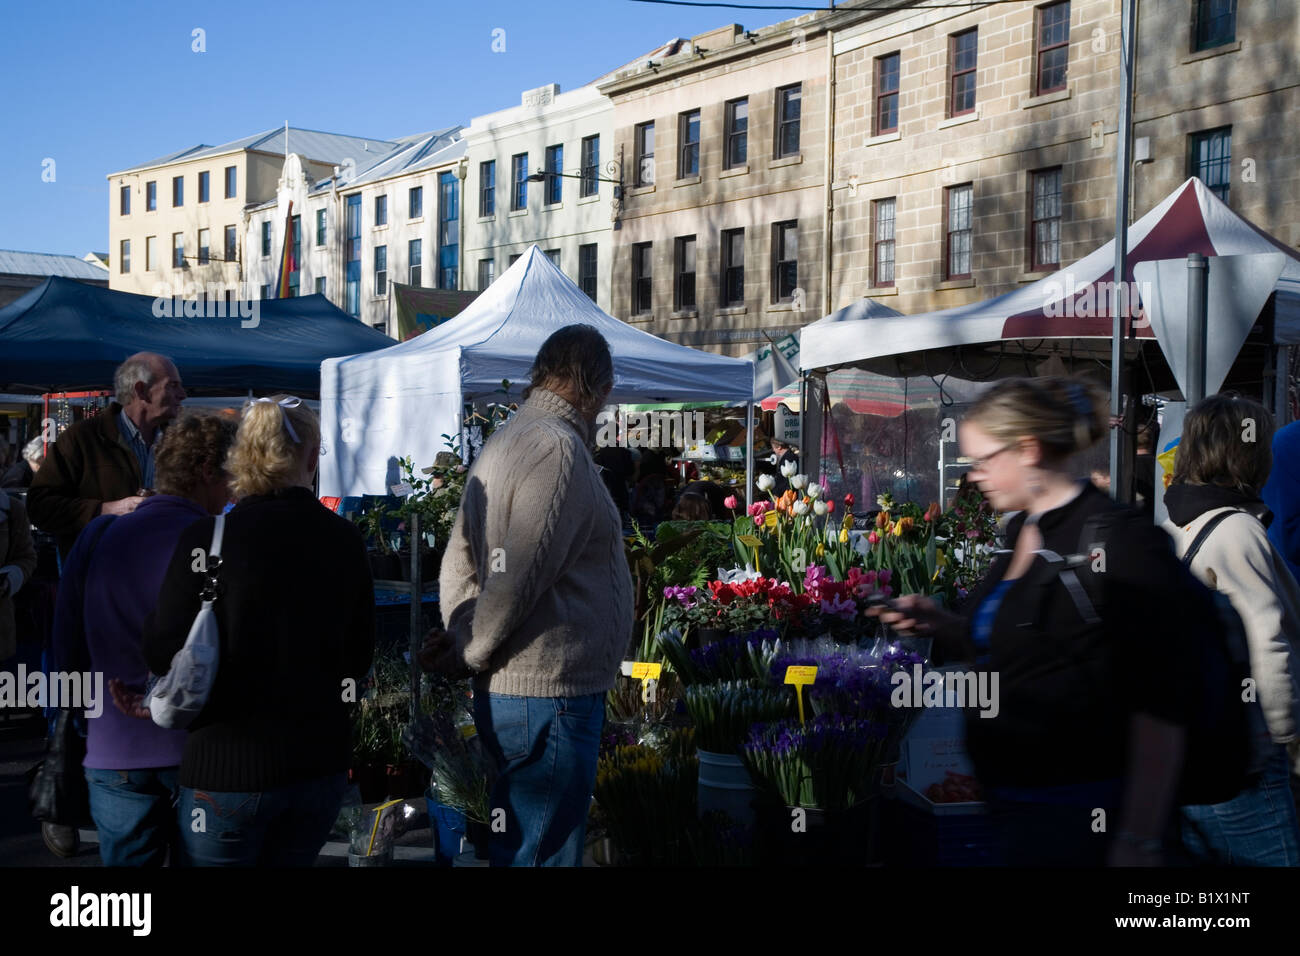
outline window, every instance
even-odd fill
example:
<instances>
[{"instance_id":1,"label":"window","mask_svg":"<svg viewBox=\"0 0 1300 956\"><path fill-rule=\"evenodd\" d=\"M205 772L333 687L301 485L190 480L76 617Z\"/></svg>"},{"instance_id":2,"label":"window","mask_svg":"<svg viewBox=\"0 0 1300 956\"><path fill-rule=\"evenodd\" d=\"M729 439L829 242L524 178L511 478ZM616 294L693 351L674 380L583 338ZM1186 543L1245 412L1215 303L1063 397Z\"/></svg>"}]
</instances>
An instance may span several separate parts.
<instances>
[{"instance_id":1,"label":"window","mask_svg":"<svg viewBox=\"0 0 1300 956\"><path fill-rule=\"evenodd\" d=\"M776 90L776 158L798 155L800 146L801 83Z\"/></svg>"},{"instance_id":2,"label":"window","mask_svg":"<svg viewBox=\"0 0 1300 956\"><path fill-rule=\"evenodd\" d=\"M206 228L198 230L198 265L205 265L209 264L210 254L210 230Z\"/></svg>"},{"instance_id":3,"label":"window","mask_svg":"<svg viewBox=\"0 0 1300 956\"><path fill-rule=\"evenodd\" d=\"M896 197L875 200L872 204L873 269L872 285L876 287L892 287L895 283L895 241Z\"/></svg>"},{"instance_id":4,"label":"window","mask_svg":"<svg viewBox=\"0 0 1300 956\"><path fill-rule=\"evenodd\" d=\"M1231 168L1231 126L1191 135L1190 174L1199 178L1223 202L1228 203Z\"/></svg>"},{"instance_id":5,"label":"window","mask_svg":"<svg viewBox=\"0 0 1300 956\"><path fill-rule=\"evenodd\" d=\"M953 117L973 112L976 102L976 73L978 38L978 28L973 28L951 36L950 41L949 61L950 65L950 83L949 116Z\"/></svg>"},{"instance_id":6,"label":"window","mask_svg":"<svg viewBox=\"0 0 1300 956\"><path fill-rule=\"evenodd\" d=\"M527 164L527 152L512 156L512 192L511 207L512 211L526 210L527 206L528 173Z\"/></svg>"},{"instance_id":7,"label":"window","mask_svg":"<svg viewBox=\"0 0 1300 956\"><path fill-rule=\"evenodd\" d=\"M357 193L346 197L344 254L345 270L345 311L354 317L360 317L361 221L361 195Z\"/></svg>"},{"instance_id":8,"label":"window","mask_svg":"<svg viewBox=\"0 0 1300 956\"><path fill-rule=\"evenodd\" d=\"M495 215L495 198L496 194L495 171L495 161L480 162L480 188L479 217L490 217Z\"/></svg>"},{"instance_id":9,"label":"window","mask_svg":"<svg viewBox=\"0 0 1300 956\"><path fill-rule=\"evenodd\" d=\"M546 148L546 171L549 175L545 179L545 203L549 205L559 204L562 200L562 188L563 178L559 175L563 170L563 145L555 145Z\"/></svg>"},{"instance_id":10,"label":"window","mask_svg":"<svg viewBox=\"0 0 1300 956\"><path fill-rule=\"evenodd\" d=\"M1194 51L1206 50L1231 43L1235 40L1235 30L1236 0L1197 0L1195 7L1195 34Z\"/></svg>"},{"instance_id":11,"label":"window","mask_svg":"<svg viewBox=\"0 0 1300 956\"><path fill-rule=\"evenodd\" d=\"M323 296L327 295L327 278L324 276L318 276L315 280L315 293Z\"/></svg>"},{"instance_id":12,"label":"window","mask_svg":"<svg viewBox=\"0 0 1300 956\"><path fill-rule=\"evenodd\" d=\"M225 199L236 198L237 190L237 171L235 166L225 167L224 173L225 175Z\"/></svg>"},{"instance_id":13,"label":"window","mask_svg":"<svg viewBox=\"0 0 1300 956\"><path fill-rule=\"evenodd\" d=\"M509 265L512 266L520 259L522 254L511 254L509 258Z\"/></svg>"},{"instance_id":14,"label":"window","mask_svg":"<svg viewBox=\"0 0 1300 956\"><path fill-rule=\"evenodd\" d=\"M130 274L130 264L131 244L129 239L120 240L119 255L119 274Z\"/></svg>"},{"instance_id":15,"label":"window","mask_svg":"<svg viewBox=\"0 0 1300 956\"><path fill-rule=\"evenodd\" d=\"M119 192L119 214L123 216L130 214L130 186L121 186Z\"/></svg>"},{"instance_id":16,"label":"window","mask_svg":"<svg viewBox=\"0 0 1300 956\"><path fill-rule=\"evenodd\" d=\"M485 259L478 262L478 287L479 291L486 291L495 279L495 259Z\"/></svg>"},{"instance_id":17,"label":"window","mask_svg":"<svg viewBox=\"0 0 1300 956\"><path fill-rule=\"evenodd\" d=\"M387 285L387 245L379 245L374 247L374 296L385 296L388 290Z\"/></svg>"},{"instance_id":18,"label":"window","mask_svg":"<svg viewBox=\"0 0 1300 956\"><path fill-rule=\"evenodd\" d=\"M293 297L299 296L301 256L301 216L293 216L290 220L290 255L288 285L288 296Z\"/></svg>"},{"instance_id":19,"label":"window","mask_svg":"<svg viewBox=\"0 0 1300 956\"><path fill-rule=\"evenodd\" d=\"M152 272L156 270L158 264L157 253L157 236L148 236L146 239L146 246L145 250L146 256L146 272Z\"/></svg>"},{"instance_id":20,"label":"window","mask_svg":"<svg viewBox=\"0 0 1300 956\"><path fill-rule=\"evenodd\" d=\"M632 249L632 314L645 315L652 311L652 242L633 244Z\"/></svg>"},{"instance_id":21,"label":"window","mask_svg":"<svg viewBox=\"0 0 1300 956\"><path fill-rule=\"evenodd\" d=\"M971 207L973 192L972 183L946 188L945 205L945 278L950 279L970 278L971 273Z\"/></svg>"},{"instance_id":22,"label":"window","mask_svg":"<svg viewBox=\"0 0 1300 956\"><path fill-rule=\"evenodd\" d=\"M897 52L875 59L875 122L874 135L890 134L898 129L898 108L901 54Z\"/></svg>"},{"instance_id":23,"label":"window","mask_svg":"<svg viewBox=\"0 0 1300 956\"><path fill-rule=\"evenodd\" d=\"M157 185L156 181L151 181L146 183L146 211L156 211L157 207Z\"/></svg>"},{"instance_id":24,"label":"window","mask_svg":"<svg viewBox=\"0 0 1300 956\"><path fill-rule=\"evenodd\" d=\"M798 243L797 220L773 224L772 256L773 260L773 303L793 301L798 284L798 274L797 263Z\"/></svg>"},{"instance_id":25,"label":"window","mask_svg":"<svg viewBox=\"0 0 1300 956\"><path fill-rule=\"evenodd\" d=\"M696 236L676 238L674 259L675 265L674 306L677 311L693 310L696 305L695 289L696 285Z\"/></svg>"},{"instance_id":26,"label":"window","mask_svg":"<svg viewBox=\"0 0 1300 956\"><path fill-rule=\"evenodd\" d=\"M423 217L423 187L413 187L409 190L408 205L408 219L418 219Z\"/></svg>"},{"instance_id":27,"label":"window","mask_svg":"<svg viewBox=\"0 0 1300 956\"><path fill-rule=\"evenodd\" d=\"M694 110L679 114L679 132L678 179L699 175L700 123L700 110Z\"/></svg>"},{"instance_id":28,"label":"window","mask_svg":"<svg viewBox=\"0 0 1300 956\"><path fill-rule=\"evenodd\" d=\"M184 264L184 248L183 233L173 233L173 247L172 266L175 268L182 268Z\"/></svg>"},{"instance_id":29,"label":"window","mask_svg":"<svg viewBox=\"0 0 1300 956\"><path fill-rule=\"evenodd\" d=\"M457 290L459 285L459 180L453 172L441 172L439 176L439 263L437 288L447 290Z\"/></svg>"},{"instance_id":30,"label":"window","mask_svg":"<svg viewBox=\"0 0 1300 956\"><path fill-rule=\"evenodd\" d=\"M408 275L408 284L417 287L422 286L422 239L409 240L408 247L408 260L409 264Z\"/></svg>"},{"instance_id":31,"label":"window","mask_svg":"<svg viewBox=\"0 0 1300 956\"><path fill-rule=\"evenodd\" d=\"M315 243L317 247L326 245L327 231L327 210L323 208L316 211L316 232Z\"/></svg>"},{"instance_id":32,"label":"window","mask_svg":"<svg viewBox=\"0 0 1300 956\"><path fill-rule=\"evenodd\" d=\"M748 98L729 101L725 106L725 127L726 133L725 156L725 168L733 168L745 165L747 161Z\"/></svg>"},{"instance_id":33,"label":"window","mask_svg":"<svg viewBox=\"0 0 1300 956\"><path fill-rule=\"evenodd\" d=\"M744 272L744 228L724 231L722 235L721 259L722 263L721 301L722 307L745 305Z\"/></svg>"},{"instance_id":34,"label":"window","mask_svg":"<svg viewBox=\"0 0 1300 956\"><path fill-rule=\"evenodd\" d=\"M269 299L271 294L271 286L268 284L264 284L260 286L260 297L263 301Z\"/></svg>"},{"instance_id":35,"label":"window","mask_svg":"<svg viewBox=\"0 0 1300 956\"><path fill-rule=\"evenodd\" d=\"M1036 10L1037 23L1036 38L1037 57L1035 94L1039 95L1065 89L1067 75L1070 8L1067 1L1040 7Z\"/></svg>"},{"instance_id":36,"label":"window","mask_svg":"<svg viewBox=\"0 0 1300 956\"><path fill-rule=\"evenodd\" d=\"M636 186L652 186L655 181L654 156L655 150L655 130L653 121L640 124L635 128Z\"/></svg>"},{"instance_id":37,"label":"window","mask_svg":"<svg viewBox=\"0 0 1300 956\"><path fill-rule=\"evenodd\" d=\"M387 195L375 195L374 202L374 227L386 226L388 221L387 212ZM415 218L416 215L413 211L412 218Z\"/></svg>"},{"instance_id":38,"label":"window","mask_svg":"<svg viewBox=\"0 0 1300 956\"><path fill-rule=\"evenodd\" d=\"M1062 212L1061 167L1031 173L1032 187L1032 205L1030 219L1030 270L1050 270L1060 265L1060 231Z\"/></svg>"},{"instance_id":39,"label":"window","mask_svg":"<svg viewBox=\"0 0 1300 956\"><path fill-rule=\"evenodd\" d=\"M584 198L596 194L599 187L599 135L584 137L581 142L581 168L580 197Z\"/></svg>"},{"instance_id":40,"label":"window","mask_svg":"<svg viewBox=\"0 0 1300 956\"><path fill-rule=\"evenodd\" d=\"M271 222L268 220L261 222L261 255L264 257L269 257L271 253Z\"/></svg>"},{"instance_id":41,"label":"window","mask_svg":"<svg viewBox=\"0 0 1300 956\"><path fill-rule=\"evenodd\" d=\"M177 176L172 178L172 207L182 207L184 198L183 193L183 176Z\"/></svg>"},{"instance_id":42,"label":"window","mask_svg":"<svg viewBox=\"0 0 1300 956\"><path fill-rule=\"evenodd\" d=\"M224 235L225 261L229 262L233 262L237 260L237 235L236 226L232 225L225 226Z\"/></svg>"},{"instance_id":43,"label":"window","mask_svg":"<svg viewBox=\"0 0 1300 956\"><path fill-rule=\"evenodd\" d=\"M597 298L598 245L593 243L580 245L578 250L579 254L579 267L578 284L582 291L594 302Z\"/></svg>"},{"instance_id":44,"label":"window","mask_svg":"<svg viewBox=\"0 0 1300 956\"><path fill-rule=\"evenodd\" d=\"M544 251L544 255L559 269L561 265L561 249L549 249Z\"/></svg>"},{"instance_id":45,"label":"window","mask_svg":"<svg viewBox=\"0 0 1300 956\"><path fill-rule=\"evenodd\" d=\"M207 203L210 199L210 173L207 171L203 171L198 174L198 203Z\"/></svg>"}]
</instances>

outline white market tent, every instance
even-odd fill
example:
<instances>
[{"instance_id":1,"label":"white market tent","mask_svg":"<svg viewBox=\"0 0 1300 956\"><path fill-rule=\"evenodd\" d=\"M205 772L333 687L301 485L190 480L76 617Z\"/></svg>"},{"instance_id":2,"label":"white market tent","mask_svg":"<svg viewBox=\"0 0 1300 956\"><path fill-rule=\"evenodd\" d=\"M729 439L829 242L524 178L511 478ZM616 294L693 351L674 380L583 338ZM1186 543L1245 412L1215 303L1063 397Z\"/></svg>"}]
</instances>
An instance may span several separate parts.
<instances>
[{"instance_id":1,"label":"white market tent","mask_svg":"<svg viewBox=\"0 0 1300 956\"><path fill-rule=\"evenodd\" d=\"M804 370L856 366L895 375L902 369L898 358L930 350L1027 339L1110 339L1112 326L1108 288L1113 278L1114 239L1077 262L993 299L917 315L892 317L872 314L872 300L859 301L806 327L801 338L800 365ZM1127 230L1129 281L1133 266L1143 261L1182 258L1194 252L1209 256L1283 252L1288 260L1276 287L1274 341L1279 344L1300 343L1300 255L1231 210L1198 179L1191 177ZM1155 338L1150 327L1135 330L1138 339Z\"/></svg>"},{"instance_id":2,"label":"white market tent","mask_svg":"<svg viewBox=\"0 0 1300 956\"><path fill-rule=\"evenodd\" d=\"M501 399L502 380L511 382L509 401L519 401L534 358L547 337L566 325L582 323L596 327L610 344L616 375L610 403L750 402L754 388L753 363L668 342L607 315L534 245L457 317L406 342L369 353L326 360L321 365L322 432L326 451L321 457L320 494L326 496L385 494L398 479L395 459L411 455L418 467L432 463L438 452L447 450L445 435L459 435L465 402Z\"/></svg>"}]
</instances>

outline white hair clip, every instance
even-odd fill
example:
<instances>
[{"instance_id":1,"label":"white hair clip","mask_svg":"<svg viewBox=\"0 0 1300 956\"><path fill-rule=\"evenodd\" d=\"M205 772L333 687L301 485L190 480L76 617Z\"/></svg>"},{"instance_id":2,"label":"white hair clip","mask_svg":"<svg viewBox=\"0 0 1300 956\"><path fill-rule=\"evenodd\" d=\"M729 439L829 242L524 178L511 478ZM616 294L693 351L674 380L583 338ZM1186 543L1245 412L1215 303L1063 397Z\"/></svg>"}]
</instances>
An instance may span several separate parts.
<instances>
[{"instance_id":1,"label":"white hair clip","mask_svg":"<svg viewBox=\"0 0 1300 956\"><path fill-rule=\"evenodd\" d=\"M249 405L263 403L279 405L282 421L287 432L295 444L301 444L301 440L294 429L285 409L299 407L303 401L297 397L291 396L276 402L272 398L264 397L253 400Z\"/></svg>"}]
</instances>

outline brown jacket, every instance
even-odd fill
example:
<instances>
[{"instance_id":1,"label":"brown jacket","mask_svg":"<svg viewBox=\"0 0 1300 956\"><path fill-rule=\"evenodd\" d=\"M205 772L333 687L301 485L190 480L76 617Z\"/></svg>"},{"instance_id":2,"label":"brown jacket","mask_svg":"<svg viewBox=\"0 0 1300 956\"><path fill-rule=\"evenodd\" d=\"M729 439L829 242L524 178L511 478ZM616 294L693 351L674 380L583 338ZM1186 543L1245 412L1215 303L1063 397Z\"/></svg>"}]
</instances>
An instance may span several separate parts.
<instances>
[{"instance_id":1,"label":"brown jacket","mask_svg":"<svg viewBox=\"0 0 1300 956\"><path fill-rule=\"evenodd\" d=\"M18 589L29 580L36 567L37 557L32 540L30 523L23 502L0 490L0 568L16 567L21 573L21 580L13 586ZM15 654L17 648L15 620L12 593L8 593L0 599L0 663ZM6 574L0 577L12 577Z\"/></svg>"},{"instance_id":2,"label":"brown jacket","mask_svg":"<svg viewBox=\"0 0 1300 956\"><path fill-rule=\"evenodd\" d=\"M117 419L122 406L115 402L95 417L74 424L60 435L37 472L26 497L31 522L42 531L56 536L61 557L66 557L82 528L99 514L102 503L136 495L141 489L142 476L136 456L119 432Z\"/></svg>"}]
</instances>

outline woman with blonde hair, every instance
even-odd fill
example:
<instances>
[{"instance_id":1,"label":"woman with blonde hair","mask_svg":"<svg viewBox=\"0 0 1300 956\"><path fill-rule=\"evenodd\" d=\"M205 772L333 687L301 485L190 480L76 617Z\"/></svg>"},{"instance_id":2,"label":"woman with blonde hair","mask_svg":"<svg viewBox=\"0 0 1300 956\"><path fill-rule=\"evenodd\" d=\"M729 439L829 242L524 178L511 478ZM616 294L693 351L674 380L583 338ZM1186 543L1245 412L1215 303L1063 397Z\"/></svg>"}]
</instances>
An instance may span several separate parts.
<instances>
[{"instance_id":1,"label":"woman with blonde hair","mask_svg":"<svg viewBox=\"0 0 1300 956\"><path fill-rule=\"evenodd\" d=\"M1300 685L1297 681L1296 641L1300 639L1300 587L1266 534L1273 515L1259 498L1272 466L1273 417L1262 405L1241 397L1221 394L1206 398L1187 413L1177 451L1173 481L1164 496L1170 519L1165 525L1180 556L1191 557L1190 568L1204 583L1224 594L1242 617L1258 699L1273 742L1272 755L1257 781L1229 801L1182 807L1182 838L1187 852L1198 862L1223 865L1300 866L1300 832L1289 788L1288 744L1295 750L1300 723Z\"/></svg>"},{"instance_id":2,"label":"woman with blonde hair","mask_svg":"<svg viewBox=\"0 0 1300 956\"><path fill-rule=\"evenodd\" d=\"M1213 614L1211 598L1176 560L1166 535L1071 472L1070 459L1108 434L1104 392L1087 383L1060 377L1000 381L976 402L958 430L963 455L974 461L968 475L998 512L1015 514L1007 524L1006 545L956 615L919 596L905 596L877 613L899 631L933 636L947 659L971 661L998 681L997 711L967 712L967 747L1005 837L1009 864L1018 865L1160 864L1172 822L1189 714L1190 662L1178 645L1192 613ZM1087 562L1065 573L1062 556L1083 554Z\"/></svg>"},{"instance_id":3,"label":"woman with blonde hair","mask_svg":"<svg viewBox=\"0 0 1300 956\"><path fill-rule=\"evenodd\" d=\"M352 744L345 700L350 681L361 681L373 658L373 587L360 531L316 501L314 483L321 448L318 416L298 398L276 394L248 403L226 465L238 503L226 517L219 562L205 560L214 534L214 519L200 520L183 533L168 569L156 613L145 631L144 652L151 671L164 675L186 638L208 579L215 576L220 648L216 679L205 707L190 727L182 758L180 815L187 853L196 866L312 865L328 836L344 794Z\"/></svg>"}]
</instances>

